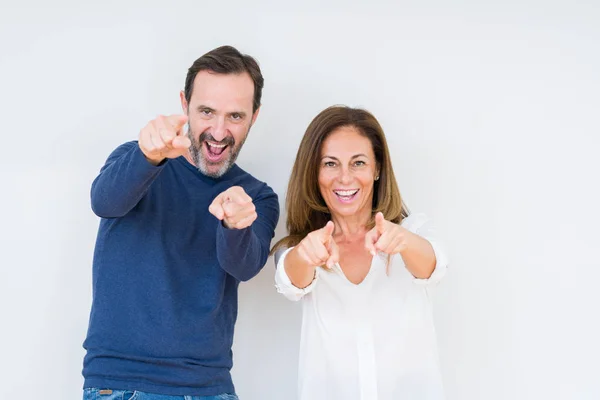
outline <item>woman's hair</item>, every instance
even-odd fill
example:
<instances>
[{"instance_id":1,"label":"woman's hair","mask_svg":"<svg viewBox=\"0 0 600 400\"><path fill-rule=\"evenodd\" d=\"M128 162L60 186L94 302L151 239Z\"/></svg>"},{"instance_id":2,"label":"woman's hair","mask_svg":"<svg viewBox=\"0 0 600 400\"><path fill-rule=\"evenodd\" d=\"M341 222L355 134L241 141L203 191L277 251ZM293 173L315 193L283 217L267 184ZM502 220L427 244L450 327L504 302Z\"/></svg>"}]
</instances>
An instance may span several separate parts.
<instances>
[{"instance_id":1,"label":"woman's hair","mask_svg":"<svg viewBox=\"0 0 600 400\"><path fill-rule=\"evenodd\" d=\"M308 127L300 144L289 182L286 198L287 220L286 224L289 235L278 241L272 249L272 253L281 248L296 246L307 234L324 226L331 217L325 202L321 195L318 182L322 146L326 138L335 130L342 127L353 127L362 135L370 140L379 172L379 179L374 182L372 212L367 226L370 230L374 225L374 215L378 212L382 212L386 220L399 223L408 215L408 210L402 200L394 174L385 135L379 123L373 115L366 110L340 106L333 106L324 110L315 117Z\"/></svg>"}]
</instances>

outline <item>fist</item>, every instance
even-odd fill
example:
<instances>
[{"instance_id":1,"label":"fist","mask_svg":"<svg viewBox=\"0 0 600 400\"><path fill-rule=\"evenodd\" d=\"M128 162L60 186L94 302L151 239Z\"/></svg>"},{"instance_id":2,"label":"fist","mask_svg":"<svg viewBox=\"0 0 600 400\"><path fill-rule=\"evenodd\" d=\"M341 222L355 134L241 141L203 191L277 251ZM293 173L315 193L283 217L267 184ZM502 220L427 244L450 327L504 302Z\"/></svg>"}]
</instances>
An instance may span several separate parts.
<instances>
[{"instance_id":1,"label":"fist","mask_svg":"<svg viewBox=\"0 0 600 400\"><path fill-rule=\"evenodd\" d=\"M160 116L148 123L140 132L138 144L141 150L148 161L154 165L158 165L162 161L167 158L176 158L184 154L188 150L191 145L189 138L183 133L183 127L188 119L186 115L172 115L168 116Z\"/></svg>"},{"instance_id":2,"label":"fist","mask_svg":"<svg viewBox=\"0 0 600 400\"><path fill-rule=\"evenodd\" d=\"M395 223L385 220L382 213L378 212L375 217L375 226L365 235L365 247L374 257L377 252L383 252L390 255L402 252L407 246L407 240L410 233L406 229Z\"/></svg>"},{"instance_id":3,"label":"fist","mask_svg":"<svg viewBox=\"0 0 600 400\"><path fill-rule=\"evenodd\" d=\"M334 223L330 220L323 228L314 231L310 233L297 245L295 249L298 255L304 262L313 267L324 266L331 268L334 264L339 262L339 249L332 236L334 229Z\"/></svg>"},{"instance_id":4,"label":"fist","mask_svg":"<svg viewBox=\"0 0 600 400\"><path fill-rule=\"evenodd\" d=\"M209 207L209 212L223 222L224 226L230 229L243 229L250 226L257 218L256 209L250 197L245 192L242 187L237 186L233 186L220 194L215 198Z\"/></svg>"}]
</instances>

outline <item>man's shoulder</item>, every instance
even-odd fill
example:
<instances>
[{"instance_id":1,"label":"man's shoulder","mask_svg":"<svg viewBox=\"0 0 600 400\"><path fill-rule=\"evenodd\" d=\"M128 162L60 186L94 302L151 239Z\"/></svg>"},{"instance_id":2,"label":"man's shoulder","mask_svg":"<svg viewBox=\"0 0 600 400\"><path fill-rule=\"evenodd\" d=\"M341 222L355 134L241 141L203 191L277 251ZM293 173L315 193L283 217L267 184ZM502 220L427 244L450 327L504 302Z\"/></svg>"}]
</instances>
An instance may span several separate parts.
<instances>
[{"instance_id":1,"label":"man's shoulder","mask_svg":"<svg viewBox=\"0 0 600 400\"><path fill-rule=\"evenodd\" d=\"M263 184L267 184L263 181L262 181L253 175L242 168L238 164L234 164L231 169L231 175L230 175L232 179L237 180L246 181L250 183Z\"/></svg>"},{"instance_id":2,"label":"man's shoulder","mask_svg":"<svg viewBox=\"0 0 600 400\"><path fill-rule=\"evenodd\" d=\"M239 165L235 164L232 168L232 186L240 186L253 198L262 197L277 196L271 187L266 182L259 179L243 169Z\"/></svg>"},{"instance_id":3,"label":"man's shoulder","mask_svg":"<svg viewBox=\"0 0 600 400\"><path fill-rule=\"evenodd\" d=\"M113 149L109 156L109 159L121 156L131 151L135 148L139 148L137 140L133 140L133 141L124 142Z\"/></svg>"},{"instance_id":4,"label":"man's shoulder","mask_svg":"<svg viewBox=\"0 0 600 400\"><path fill-rule=\"evenodd\" d=\"M133 140L122 143L114 150L130 150L136 147L138 147L138 141L136 140Z\"/></svg>"}]
</instances>

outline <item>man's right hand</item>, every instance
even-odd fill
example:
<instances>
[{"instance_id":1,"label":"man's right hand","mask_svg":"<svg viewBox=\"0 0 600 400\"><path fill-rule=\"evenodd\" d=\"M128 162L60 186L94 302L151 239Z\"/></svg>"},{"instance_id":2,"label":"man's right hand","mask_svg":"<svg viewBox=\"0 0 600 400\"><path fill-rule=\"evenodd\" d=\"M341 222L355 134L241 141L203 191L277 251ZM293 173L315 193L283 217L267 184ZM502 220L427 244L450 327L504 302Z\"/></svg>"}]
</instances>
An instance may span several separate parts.
<instances>
[{"instance_id":1,"label":"man's right hand","mask_svg":"<svg viewBox=\"0 0 600 400\"><path fill-rule=\"evenodd\" d=\"M186 153L191 145L190 139L183 133L183 128L189 118L184 115L171 115L169 116L160 116L148 123L140 132L138 144L141 150L148 161L153 165L157 165L167 158L176 158Z\"/></svg>"},{"instance_id":2,"label":"man's right hand","mask_svg":"<svg viewBox=\"0 0 600 400\"><path fill-rule=\"evenodd\" d=\"M296 256L311 267L324 266L330 269L334 264L339 262L339 249L333 238L334 224L331 220L324 227L310 233L291 251L296 252Z\"/></svg>"}]
</instances>

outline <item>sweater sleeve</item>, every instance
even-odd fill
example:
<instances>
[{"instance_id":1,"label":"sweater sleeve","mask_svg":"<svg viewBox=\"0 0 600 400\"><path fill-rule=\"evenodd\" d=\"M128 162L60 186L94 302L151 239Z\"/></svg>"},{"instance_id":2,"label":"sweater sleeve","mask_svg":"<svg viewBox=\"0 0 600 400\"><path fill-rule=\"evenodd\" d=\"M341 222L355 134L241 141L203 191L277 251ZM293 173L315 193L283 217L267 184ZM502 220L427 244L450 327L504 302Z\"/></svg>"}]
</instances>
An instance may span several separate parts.
<instances>
[{"instance_id":1,"label":"sweater sleeve","mask_svg":"<svg viewBox=\"0 0 600 400\"><path fill-rule=\"evenodd\" d=\"M143 197L153 182L162 170L165 163L155 166L149 163L141 151L136 140L121 145L111 153L101 171L92 184L91 191L91 207L95 214L104 218L114 218L123 216L133 209Z\"/></svg>"},{"instance_id":2,"label":"sweater sleeve","mask_svg":"<svg viewBox=\"0 0 600 400\"><path fill-rule=\"evenodd\" d=\"M264 184L264 186L257 197L253 200L257 213L257 218L251 226L243 229L229 229L218 223L217 232L217 256L220 266L229 274L241 281L246 281L257 275L265 264L268 258L271 239L273 238L279 215L279 209L278 198L271 188Z\"/></svg>"}]
</instances>

